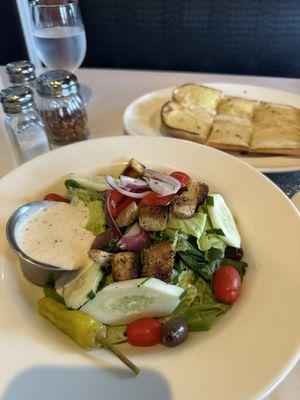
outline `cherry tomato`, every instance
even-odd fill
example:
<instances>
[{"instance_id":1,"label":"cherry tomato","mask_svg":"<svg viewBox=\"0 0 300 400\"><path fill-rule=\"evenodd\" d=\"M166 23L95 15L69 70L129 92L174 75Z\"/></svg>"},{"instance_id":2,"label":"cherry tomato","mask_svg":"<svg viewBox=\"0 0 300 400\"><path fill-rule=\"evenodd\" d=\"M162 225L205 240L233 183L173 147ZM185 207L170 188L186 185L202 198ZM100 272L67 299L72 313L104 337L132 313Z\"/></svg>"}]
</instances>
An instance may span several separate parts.
<instances>
[{"instance_id":1,"label":"cherry tomato","mask_svg":"<svg viewBox=\"0 0 300 400\"><path fill-rule=\"evenodd\" d=\"M186 173L178 171L174 171L176 172L171 173L171 176L177 179L181 183L181 187L187 187L190 181L190 178Z\"/></svg>"},{"instance_id":2,"label":"cherry tomato","mask_svg":"<svg viewBox=\"0 0 300 400\"><path fill-rule=\"evenodd\" d=\"M213 288L214 294L219 302L227 304L231 304L236 300L240 293L241 287L241 281L240 276L237 270L233 266L227 265L222 265L218 271L215 274L213 278Z\"/></svg>"},{"instance_id":3,"label":"cherry tomato","mask_svg":"<svg viewBox=\"0 0 300 400\"><path fill-rule=\"evenodd\" d=\"M124 197L125 199L125 196L117 191L118 190L112 190L110 196L110 200L109 205L111 214L114 218L117 217L117 206Z\"/></svg>"},{"instance_id":4,"label":"cherry tomato","mask_svg":"<svg viewBox=\"0 0 300 400\"><path fill-rule=\"evenodd\" d=\"M158 344L160 341L160 337L163 326L157 319L153 318L143 318L130 323L127 327L126 332L127 338L129 343L136 346L152 346Z\"/></svg>"},{"instance_id":5,"label":"cherry tomato","mask_svg":"<svg viewBox=\"0 0 300 400\"><path fill-rule=\"evenodd\" d=\"M45 196L44 196L43 200L48 201L64 202L69 203L69 200L58 194L52 193L50 193Z\"/></svg>"},{"instance_id":6,"label":"cherry tomato","mask_svg":"<svg viewBox=\"0 0 300 400\"><path fill-rule=\"evenodd\" d=\"M145 196L141 201L140 204L143 205L152 205L165 206L169 204L174 199L176 195L174 194L166 196L161 197L156 194L157 193L151 192Z\"/></svg>"}]
</instances>

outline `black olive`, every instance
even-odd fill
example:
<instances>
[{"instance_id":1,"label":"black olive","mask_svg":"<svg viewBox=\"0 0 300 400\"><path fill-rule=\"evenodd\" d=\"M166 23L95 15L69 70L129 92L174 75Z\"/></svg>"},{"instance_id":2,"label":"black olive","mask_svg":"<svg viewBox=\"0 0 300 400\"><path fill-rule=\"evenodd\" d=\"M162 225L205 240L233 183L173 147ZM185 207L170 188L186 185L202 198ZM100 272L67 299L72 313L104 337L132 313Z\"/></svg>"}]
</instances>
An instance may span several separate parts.
<instances>
[{"instance_id":1,"label":"black olive","mask_svg":"<svg viewBox=\"0 0 300 400\"><path fill-rule=\"evenodd\" d=\"M227 258L231 259L235 261L239 261L242 259L243 255L243 249L241 248L237 248L229 246L227 246L225 250L225 258Z\"/></svg>"},{"instance_id":2,"label":"black olive","mask_svg":"<svg viewBox=\"0 0 300 400\"><path fill-rule=\"evenodd\" d=\"M174 318L174 319L167 321L164 326L161 332L161 343L166 346L169 347L174 347L184 342L186 339L188 335L188 331L189 331L187 322L184 319L180 318Z\"/></svg>"}]
</instances>

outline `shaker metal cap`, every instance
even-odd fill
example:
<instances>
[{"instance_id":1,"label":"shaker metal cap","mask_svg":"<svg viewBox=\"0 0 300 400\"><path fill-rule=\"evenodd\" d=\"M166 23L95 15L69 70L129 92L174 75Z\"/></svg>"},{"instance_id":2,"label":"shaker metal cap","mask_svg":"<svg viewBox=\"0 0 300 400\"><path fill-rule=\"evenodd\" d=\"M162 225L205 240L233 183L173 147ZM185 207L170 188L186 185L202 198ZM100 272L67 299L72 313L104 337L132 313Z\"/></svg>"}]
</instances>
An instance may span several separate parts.
<instances>
[{"instance_id":1,"label":"shaker metal cap","mask_svg":"<svg viewBox=\"0 0 300 400\"><path fill-rule=\"evenodd\" d=\"M10 82L19 84L31 82L35 80L36 79L35 68L34 64L26 60L20 60L22 61L17 61L6 64L6 70L8 74Z\"/></svg>"},{"instance_id":2,"label":"shaker metal cap","mask_svg":"<svg viewBox=\"0 0 300 400\"><path fill-rule=\"evenodd\" d=\"M39 95L45 97L58 98L68 96L74 94L78 92L79 86L78 81L76 77L73 73L63 70L54 70L44 73L38 78L37 83L37 90Z\"/></svg>"},{"instance_id":3,"label":"shaker metal cap","mask_svg":"<svg viewBox=\"0 0 300 400\"><path fill-rule=\"evenodd\" d=\"M33 91L29 87L22 85L18 86L12 86L8 88L1 91L0 94L0 100L2 104L4 112L10 114L15 114L19 113L28 109L34 105L34 100Z\"/></svg>"}]
</instances>

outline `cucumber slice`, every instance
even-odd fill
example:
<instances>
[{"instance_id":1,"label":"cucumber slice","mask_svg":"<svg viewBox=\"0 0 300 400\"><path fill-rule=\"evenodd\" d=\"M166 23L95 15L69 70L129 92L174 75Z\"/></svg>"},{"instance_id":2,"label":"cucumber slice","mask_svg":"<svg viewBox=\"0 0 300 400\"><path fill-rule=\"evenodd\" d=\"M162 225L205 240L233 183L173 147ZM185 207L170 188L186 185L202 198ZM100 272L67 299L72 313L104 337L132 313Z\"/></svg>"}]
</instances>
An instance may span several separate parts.
<instances>
[{"instance_id":1,"label":"cucumber slice","mask_svg":"<svg viewBox=\"0 0 300 400\"><path fill-rule=\"evenodd\" d=\"M222 238L226 244L233 247L240 248L241 244L241 239L235 222L232 214L230 210L226 204L224 198L219 194L212 194L209 196L213 197L213 205L207 205L208 213L214 229L221 229L225 236L220 236L221 240Z\"/></svg>"},{"instance_id":2,"label":"cucumber slice","mask_svg":"<svg viewBox=\"0 0 300 400\"><path fill-rule=\"evenodd\" d=\"M77 309L79 308L88 301L95 297L99 284L102 279L104 274L101 268L98 263L93 263L86 267L77 275L75 279L70 282L64 287L62 291L62 295L68 308Z\"/></svg>"},{"instance_id":3,"label":"cucumber slice","mask_svg":"<svg viewBox=\"0 0 300 400\"><path fill-rule=\"evenodd\" d=\"M81 186L89 189L93 189L101 192L111 188L110 187L106 181L104 176L93 175L75 174L69 174L71 175L67 178L74 181L80 185Z\"/></svg>"},{"instance_id":4,"label":"cucumber slice","mask_svg":"<svg viewBox=\"0 0 300 400\"><path fill-rule=\"evenodd\" d=\"M168 315L173 312L175 308L179 305L184 295L185 290L177 286L166 283L155 278L142 278L132 280L116 282L109 285L97 293L96 297L84 305L81 310L103 323L111 325L116 325L127 324L142 317L160 317Z\"/></svg>"}]
</instances>

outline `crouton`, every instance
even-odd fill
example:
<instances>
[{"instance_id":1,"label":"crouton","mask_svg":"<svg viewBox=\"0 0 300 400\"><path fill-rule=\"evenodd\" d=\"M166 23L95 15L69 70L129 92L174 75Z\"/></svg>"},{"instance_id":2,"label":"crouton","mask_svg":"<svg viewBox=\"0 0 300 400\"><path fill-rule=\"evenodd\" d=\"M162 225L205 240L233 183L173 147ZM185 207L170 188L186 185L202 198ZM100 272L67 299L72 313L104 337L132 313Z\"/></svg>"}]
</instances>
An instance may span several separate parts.
<instances>
[{"instance_id":1,"label":"crouton","mask_svg":"<svg viewBox=\"0 0 300 400\"><path fill-rule=\"evenodd\" d=\"M93 249L89 251L89 256L102 267L108 267L110 264L114 256L114 254L101 250Z\"/></svg>"},{"instance_id":2,"label":"crouton","mask_svg":"<svg viewBox=\"0 0 300 400\"><path fill-rule=\"evenodd\" d=\"M145 168L140 162L132 158L128 163L128 164L124 170L121 175L123 175L135 178L139 178L139 177L143 176Z\"/></svg>"},{"instance_id":3,"label":"crouton","mask_svg":"<svg viewBox=\"0 0 300 400\"><path fill-rule=\"evenodd\" d=\"M147 205L143 205L139 207L139 223L142 228L146 231L160 231L165 229L167 224L168 212L168 207L159 206Z\"/></svg>"},{"instance_id":4,"label":"crouton","mask_svg":"<svg viewBox=\"0 0 300 400\"><path fill-rule=\"evenodd\" d=\"M199 205L203 203L207 196L209 188L206 184L197 182L191 182L188 187L186 191L185 191L180 195L176 197L171 206L171 210L174 216L187 219L192 217L195 213Z\"/></svg>"},{"instance_id":5,"label":"crouton","mask_svg":"<svg viewBox=\"0 0 300 400\"><path fill-rule=\"evenodd\" d=\"M123 252L115 254L112 260L112 273L114 281L120 281L134 279L138 278L140 274L140 258L138 253L131 251L126 251L128 252Z\"/></svg>"},{"instance_id":6,"label":"crouton","mask_svg":"<svg viewBox=\"0 0 300 400\"><path fill-rule=\"evenodd\" d=\"M174 260L175 252L171 247L170 242L162 242L150 246L142 251L142 277L154 277L158 279L162 280L166 282L170 282L171 278L172 270L174 264Z\"/></svg>"},{"instance_id":7,"label":"crouton","mask_svg":"<svg viewBox=\"0 0 300 400\"><path fill-rule=\"evenodd\" d=\"M120 213L116 219L116 224L117 222L118 227L124 227L130 225L138 218L138 214L139 212L137 204L133 201Z\"/></svg>"}]
</instances>

